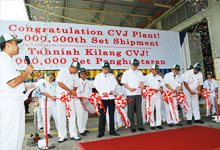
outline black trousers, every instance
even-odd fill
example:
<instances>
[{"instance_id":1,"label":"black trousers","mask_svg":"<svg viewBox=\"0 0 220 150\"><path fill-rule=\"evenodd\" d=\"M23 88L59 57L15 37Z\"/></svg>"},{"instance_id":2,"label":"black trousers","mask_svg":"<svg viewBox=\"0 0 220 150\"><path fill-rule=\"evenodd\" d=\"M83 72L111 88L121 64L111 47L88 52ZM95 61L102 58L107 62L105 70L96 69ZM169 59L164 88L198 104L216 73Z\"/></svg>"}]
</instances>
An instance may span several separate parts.
<instances>
[{"instance_id":1,"label":"black trousers","mask_svg":"<svg viewBox=\"0 0 220 150\"><path fill-rule=\"evenodd\" d=\"M141 95L136 95L132 96L127 96L127 102L129 102L132 98L132 101L131 102L127 104L128 108L128 112L127 112L129 120L130 120L131 124L130 128L133 129L135 129L136 127L135 128L134 113L134 106L136 105L137 121L137 128L138 128L144 127L143 126L142 111L141 112L142 108L142 100Z\"/></svg>"},{"instance_id":2,"label":"black trousers","mask_svg":"<svg viewBox=\"0 0 220 150\"><path fill-rule=\"evenodd\" d=\"M110 123L109 121L110 132L108 133L113 134L115 133L114 122L114 116L115 106L114 99L110 99L112 100L102 100L103 105L106 111L107 109L108 106L109 114L106 114L106 112L104 114L104 109L100 109L100 115L101 113L99 120L99 135L104 135L105 131L105 125L106 119L106 115L109 115Z\"/></svg>"}]
</instances>

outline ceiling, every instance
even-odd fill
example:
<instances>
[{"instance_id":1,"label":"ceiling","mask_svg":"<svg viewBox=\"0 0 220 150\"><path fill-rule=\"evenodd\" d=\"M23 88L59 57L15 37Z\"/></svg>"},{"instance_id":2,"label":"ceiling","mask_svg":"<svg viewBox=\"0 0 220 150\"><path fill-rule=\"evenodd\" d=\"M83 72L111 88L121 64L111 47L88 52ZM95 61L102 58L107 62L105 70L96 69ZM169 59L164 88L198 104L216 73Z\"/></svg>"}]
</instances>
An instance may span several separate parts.
<instances>
[{"instance_id":1,"label":"ceiling","mask_svg":"<svg viewBox=\"0 0 220 150\"><path fill-rule=\"evenodd\" d=\"M157 17L158 17L166 10L172 9L176 8L175 4L180 0L118 0L60 0L56 1L48 0L24 0L27 11L29 18L29 20L33 21L56 22L68 23L85 24L106 25L111 26L132 27L137 28L141 28L150 22L156 27L157 26L152 20Z\"/></svg>"}]
</instances>

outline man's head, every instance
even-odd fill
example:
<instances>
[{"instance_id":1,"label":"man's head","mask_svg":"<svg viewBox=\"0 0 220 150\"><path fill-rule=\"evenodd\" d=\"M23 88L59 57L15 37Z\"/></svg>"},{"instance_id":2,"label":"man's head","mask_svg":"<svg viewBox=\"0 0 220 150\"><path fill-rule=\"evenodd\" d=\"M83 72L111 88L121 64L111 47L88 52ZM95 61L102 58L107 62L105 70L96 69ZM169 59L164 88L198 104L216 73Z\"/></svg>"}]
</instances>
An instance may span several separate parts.
<instances>
[{"instance_id":1,"label":"man's head","mask_svg":"<svg viewBox=\"0 0 220 150\"><path fill-rule=\"evenodd\" d=\"M117 79L121 81L121 80L123 73L121 72L117 72Z\"/></svg>"},{"instance_id":2,"label":"man's head","mask_svg":"<svg viewBox=\"0 0 220 150\"><path fill-rule=\"evenodd\" d=\"M193 66L191 65L190 64L187 68L187 70L189 70L193 69Z\"/></svg>"},{"instance_id":3,"label":"man's head","mask_svg":"<svg viewBox=\"0 0 220 150\"><path fill-rule=\"evenodd\" d=\"M156 64L155 64L151 67L151 71L153 75L157 75L160 70L159 71L159 66Z\"/></svg>"},{"instance_id":4,"label":"man's head","mask_svg":"<svg viewBox=\"0 0 220 150\"><path fill-rule=\"evenodd\" d=\"M129 65L131 65L131 69L134 71L137 70L137 69L139 65L138 60L134 58L131 60L131 64Z\"/></svg>"},{"instance_id":5,"label":"man's head","mask_svg":"<svg viewBox=\"0 0 220 150\"><path fill-rule=\"evenodd\" d=\"M177 64L175 64L172 69L174 75L177 75L178 74L180 70L180 66Z\"/></svg>"},{"instance_id":6,"label":"man's head","mask_svg":"<svg viewBox=\"0 0 220 150\"><path fill-rule=\"evenodd\" d=\"M23 40L24 39L20 39L16 38L13 36L9 34L5 34L1 36L0 37L0 43L1 51L3 51L10 55L12 57L13 55L17 55L19 53L19 49L18 44L20 44Z\"/></svg>"},{"instance_id":7,"label":"man's head","mask_svg":"<svg viewBox=\"0 0 220 150\"><path fill-rule=\"evenodd\" d=\"M197 74L200 70L201 72L201 64L197 63L196 63L193 68L194 74Z\"/></svg>"},{"instance_id":8,"label":"man's head","mask_svg":"<svg viewBox=\"0 0 220 150\"><path fill-rule=\"evenodd\" d=\"M209 71L207 73L207 78L210 79L212 78L212 73L213 72Z\"/></svg>"},{"instance_id":9,"label":"man's head","mask_svg":"<svg viewBox=\"0 0 220 150\"><path fill-rule=\"evenodd\" d=\"M80 63L76 61L73 61L69 69L70 73L73 74L78 73L79 70L80 72Z\"/></svg>"},{"instance_id":10,"label":"man's head","mask_svg":"<svg viewBox=\"0 0 220 150\"><path fill-rule=\"evenodd\" d=\"M104 62L102 65L102 70L104 74L108 74L109 73L110 65L108 62Z\"/></svg>"}]
</instances>

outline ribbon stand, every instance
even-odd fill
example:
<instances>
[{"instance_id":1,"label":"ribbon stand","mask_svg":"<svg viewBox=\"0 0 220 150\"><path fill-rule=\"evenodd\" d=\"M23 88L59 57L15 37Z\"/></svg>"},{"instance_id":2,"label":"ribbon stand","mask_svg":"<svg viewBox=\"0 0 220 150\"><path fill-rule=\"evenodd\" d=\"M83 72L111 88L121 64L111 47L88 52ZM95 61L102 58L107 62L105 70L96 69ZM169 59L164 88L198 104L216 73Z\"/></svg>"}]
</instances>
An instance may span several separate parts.
<instances>
[{"instance_id":1,"label":"ribbon stand","mask_svg":"<svg viewBox=\"0 0 220 150\"><path fill-rule=\"evenodd\" d=\"M55 145L50 143L48 145L48 138L47 123L47 98L46 96L45 103L45 137L46 145L43 141L43 146L38 148L42 149L50 149L55 147Z\"/></svg>"}]
</instances>

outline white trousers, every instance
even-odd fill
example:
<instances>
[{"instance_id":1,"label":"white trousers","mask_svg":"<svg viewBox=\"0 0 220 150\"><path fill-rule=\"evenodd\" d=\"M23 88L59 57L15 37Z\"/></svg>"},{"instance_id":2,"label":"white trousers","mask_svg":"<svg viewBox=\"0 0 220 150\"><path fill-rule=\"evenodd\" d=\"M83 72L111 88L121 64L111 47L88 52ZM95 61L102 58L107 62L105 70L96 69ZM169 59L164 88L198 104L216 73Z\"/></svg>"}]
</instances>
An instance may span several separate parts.
<instances>
[{"instance_id":1,"label":"white trousers","mask_svg":"<svg viewBox=\"0 0 220 150\"><path fill-rule=\"evenodd\" d=\"M38 127L39 129L43 127L44 127L43 117L42 116L41 112L41 108L39 105L37 108L37 117Z\"/></svg>"},{"instance_id":2,"label":"white trousers","mask_svg":"<svg viewBox=\"0 0 220 150\"><path fill-rule=\"evenodd\" d=\"M152 112L150 118L153 122L150 121L150 126L153 127L157 126L161 126L161 101L162 101L161 97L155 97L151 98L151 104ZM156 123L154 120L154 110L156 107Z\"/></svg>"},{"instance_id":3,"label":"white trousers","mask_svg":"<svg viewBox=\"0 0 220 150\"><path fill-rule=\"evenodd\" d=\"M216 109L215 98L210 96L208 97L210 101L210 103L212 106L212 114L216 113ZM210 109L209 111L208 107L206 107L206 115L210 115Z\"/></svg>"},{"instance_id":4,"label":"white trousers","mask_svg":"<svg viewBox=\"0 0 220 150\"><path fill-rule=\"evenodd\" d=\"M23 97L15 97L11 98L0 98L0 150L21 150L22 148L23 141L25 134L25 114L24 101Z\"/></svg>"},{"instance_id":5,"label":"white trousers","mask_svg":"<svg viewBox=\"0 0 220 150\"><path fill-rule=\"evenodd\" d=\"M75 107L77 118L77 124L79 132L80 133L81 133L85 132L88 119L88 112L84 110L80 100L78 99L76 99L75 102Z\"/></svg>"},{"instance_id":6,"label":"white trousers","mask_svg":"<svg viewBox=\"0 0 220 150\"><path fill-rule=\"evenodd\" d=\"M47 134L50 134L51 133L50 129L51 125L50 124L51 117L52 115L55 122L55 125L58 132L58 126L59 128L58 124L58 120L57 109L56 102L54 101L51 106L47 107ZM44 134L46 130L45 131L46 127L45 129L45 104L41 104L41 113L43 118L44 128Z\"/></svg>"},{"instance_id":7,"label":"white trousers","mask_svg":"<svg viewBox=\"0 0 220 150\"><path fill-rule=\"evenodd\" d=\"M173 102L174 106L175 110L174 108L175 113L174 116L178 118L176 118L171 119L170 108L170 106L165 102L166 113L167 123L170 124L175 124L179 123L179 116L178 107L176 107L177 105L177 98L175 97L173 97ZM175 120L177 119L177 121Z\"/></svg>"},{"instance_id":8,"label":"white trousers","mask_svg":"<svg viewBox=\"0 0 220 150\"><path fill-rule=\"evenodd\" d=\"M122 118L120 113L119 113L118 109L115 109L116 117L116 123L118 126L122 126L123 125L124 127L125 124ZM122 108L125 112L126 116L127 114L127 105L123 108Z\"/></svg>"},{"instance_id":9,"label":"white trousers","mask_svg":"<svg viewBox=\"0 0 220 150\"><path fill-rule=\"evenodd\" d=\"M189 106L189 107L187 106L188 111L187 112L186 116L187 120L192 120L192 115L194 115L194 119L196 120L200 120L201 118L200 114L199 105L198 94L191 95L188 91L189 90L185 90L184 93L186 96L186 100Z\"/></svg>"},{"instance_id":10,"label":"white trousers","mask_svg":"<svg viewBox=\"0 0 220 150\"><path fill-rule=\"evenodd\" d=\"M106 114L106 118L107 130L109 131L110 130L109 127L110 122L109 121L109 111L107 106ZM119 111L116 109L116 105L115 107L114 118L114 124L115 128L114 126L115 130L117 127L117 120L115 119L117 116L116 111Z\"/></svg>"},{"instance_id":11,"label":"white trousers","mask_svg":"<svg viewBox=\"0 0 220 150\"><path fill-rule=\"evenodd\" d=\"M167 115L166 112L165 103L166 103L162 98L161 105L161 112L162 120L165 121L167 120L166 115Z\"/></svg>"},{"instance_id":12,"label":"white trousers","mask_svg":"<svg viewBox=\"0 0 220 150\"><path fill-rule=\"evenodd\" d=\"M180 105L182 112L183 118L186 118L185 109L184 105L183 104L183 103L178 104Z\"/></svg>"},{"instance_id":13,"label":"white trousers","mask_svg":"<svg viewBox=\"0 0 220 150\"><path fill-rule=\"evenodd\" d=\"M61 102L58 98L58 100L56 100L57 104L57 108L58 122L59 126L58 127L58 137L63 138L65 138L67 135L66 118L66 110L65 103ZM71 111L70 112L70 117L68 118L69 122L69 133L71 138L78 138L78 135L76 126L76 122L75 107L75 99L71 99L70 103L69 101ZM60 95L58 95L55 97L60 97Z\"/></svg>"},{"instance_id":14,"label":"white trousers","mask_svg":"<svg viewBox=\"0 0 220 150\"><path fill-rule=\"evenodd\" d=\"M147 120L146 119L145 113L146 103L146 97L145 99L142 95L142 112L143 124L145 124Z\"/></svg>"}]
</instances>

